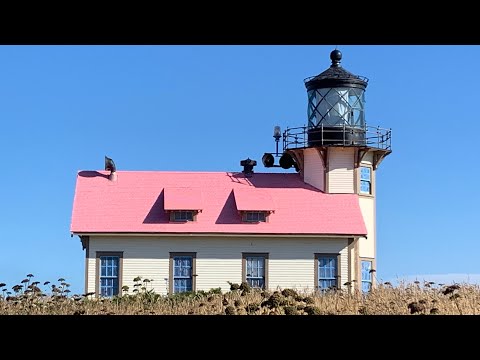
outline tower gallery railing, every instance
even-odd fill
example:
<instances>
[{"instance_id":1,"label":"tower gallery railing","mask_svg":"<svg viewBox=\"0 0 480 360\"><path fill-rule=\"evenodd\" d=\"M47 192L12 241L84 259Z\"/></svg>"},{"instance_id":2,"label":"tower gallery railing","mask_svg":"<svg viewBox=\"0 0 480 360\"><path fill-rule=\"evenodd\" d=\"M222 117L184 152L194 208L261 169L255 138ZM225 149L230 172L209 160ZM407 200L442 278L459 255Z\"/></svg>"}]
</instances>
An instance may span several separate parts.
<instances>
[{"instance_id":1,"label":"tower gallery railing","mask_svg":"<svg viewBox=\"0 0 480 360\"><path fill-rule=\"evenodd\" d=\"M376 148L384 150L391 150L391 129L369 126L365 125L364 127L344 125L342 126L330 126L326 127L322 125L314 128L310 128L306 126L286 129L283 134L283 150L320 146L362 146Z\"/></svg>"}]
</instances>

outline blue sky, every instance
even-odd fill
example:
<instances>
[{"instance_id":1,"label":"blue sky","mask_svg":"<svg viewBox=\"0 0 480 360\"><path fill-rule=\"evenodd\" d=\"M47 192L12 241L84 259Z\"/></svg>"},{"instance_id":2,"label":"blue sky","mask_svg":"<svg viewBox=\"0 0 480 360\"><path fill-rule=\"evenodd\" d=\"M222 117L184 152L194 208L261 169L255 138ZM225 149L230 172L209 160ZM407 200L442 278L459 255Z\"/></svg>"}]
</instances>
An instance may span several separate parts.
<instances>
[{"instance_id":1,"label":"blue sky","mask_svg":"<svg viewBox=\"0 0 480 360\"><path fill-rule=\"evenodd\" d=\"M334 45L306 46L0 46L0 160L0 280L10 288L31 272L38 281L68 279L73 293L82 293L84 283L84 254L78 237L70 237L69 229L76 176L78 170L102 170L105 155L112 156L119 170L240 171L239 160L249 157L260 161L264 152L274 151L273 125L296 127L306 124L307 97L303 79L321 72L330 65L329 54ZM366 119L369 124L393 129L393 153L384 160L377 173L377 277L385 281L401 277L457 274L480 274L478 224L480 219L479 156L480 115L478 110L480 46L337 46L343 53L342 66L353 73L370 78L366 93ZM259 164L255 171L268 171Z\"/></svg>"}]
</instances>

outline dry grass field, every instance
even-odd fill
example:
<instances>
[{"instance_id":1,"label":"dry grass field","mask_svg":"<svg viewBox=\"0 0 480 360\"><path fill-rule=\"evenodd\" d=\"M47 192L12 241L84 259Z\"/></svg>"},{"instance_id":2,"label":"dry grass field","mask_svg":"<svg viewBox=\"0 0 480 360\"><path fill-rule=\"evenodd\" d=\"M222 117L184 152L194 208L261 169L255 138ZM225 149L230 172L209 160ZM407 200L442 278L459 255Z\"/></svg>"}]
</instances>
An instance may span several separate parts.
<instances>
[{"instance_id":1,"label":"dry grass field","mask_svg":"<svg viewBox=\"0 0 480 360\"><path fill-rule=\"evenodd\" d=\"M388 283L380 284L367 295L359 292L331 291L321 294L313 294L301 293L291 289L279 289L275 291L264 291L249 288L247 284L232 284L228 292L223 293L218 289L212 289L207 292L186 293L167 296L162 296L153 292L148 279L137 278L133 290L123 287L122 296L109 299L95 299L92 294L70 295L69 284L63 279L58 279L58 284L35 282L33 274L28 274L26 278L19 284L9 288L4 284L0 283L0 315L24 314L61 315L193 315L197 314L208 315L348 315L356 314L361 315L410 315L434 314L453 315L480 314L480 286L465 283L452 285L436 284L432 282L423 283L401 284L395 287Z\"/></svg>"}]
</instances>

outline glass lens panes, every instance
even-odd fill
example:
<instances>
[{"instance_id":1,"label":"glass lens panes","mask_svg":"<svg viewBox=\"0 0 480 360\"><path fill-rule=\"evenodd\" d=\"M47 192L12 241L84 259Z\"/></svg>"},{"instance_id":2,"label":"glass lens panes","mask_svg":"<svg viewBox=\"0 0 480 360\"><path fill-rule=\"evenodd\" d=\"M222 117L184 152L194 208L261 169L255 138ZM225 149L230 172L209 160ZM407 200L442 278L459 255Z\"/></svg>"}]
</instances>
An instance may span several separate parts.
<instances>
[{"instance_id":1,"label":"glass lens panes","mask_svg":"<svg viewBox=\"0 0 480 360\"><path fill-rule=\"evenodd\" d=\"M308 117L309 127L314 127L317 125L316 114L316 107L317 103L316 98L316 90L312 90L308 92L308 106L307 113Z\"/></svg>"},{"instance_id":2,"label":"glass lens panes","mask_svg":"<svg viewBox=\"0 0 480 360\"><path fill-rule=\"evenodd\" d=\"M118 294L118 293L119 256L100 256L100 296L111 297Z\"/></svg>"},{"instance_id":3,"label":"glass lens panes","mask_svg":"<svg viewBox=\"0 0 480 360\"><path fill-rule=\"evenodd\" d=\"M349 105L351 110L350 112L349 125L357 127L365 127L364 114L364 90L355 88L351 88L349 91Z\"/></svg>"},{"instance_id":4,"label":"glass lens panes","mask_svg":"<svg viewBox=\"0 0 480 360\"><path fill-rule=\"evenodd\" d=\"M174 276L174 291L175 293L188 291L192 291L192 272L193 256L178 256L173 258Z\"/></svg>"},{"instance_id":5,"label":"glass lens panes","mask_svg":"<svg viewBox=\"0 0 480 360\"><path fill-rule=\"evenodd\" d=\"M371 290L372 282L372 271L371 273L372 267L372 261L362 261L361 264L361 272L362 286L362 290L363 292L367 292Z\"/></svg>"},{"instance_id":6,"label":"glass lens panes","mask_svg":"<svg viewBox=\"0 0 480 360\"><path fill-rule=\"evenodd\" d=\"M327 126L336 126L365 127L364 112L364 90L356 88L324 88L308 91L308 121L309 127Z\"/></svg>"},{"instance_id":7,"label":"glass lens panes","mask_svg":"<svg viewBox=\"0 0 480 360\"><path fill-rule=\"evenodd\" d=\"M246 280L250 286L255 287L264 288L265 282L265 259L263 256L255 257L246 257Z\"/></svg>"},{"instance_id":8,"label":"glass lens panes","mask_svg":"<svg viewBox=\"0 0 480 360\"><path fill-rule=\"evenodd\" d=\"M336 286L337 272L337 261L336 256L323 256L318 258L318 285L319 289L324 290L331 288Z\"/></svg>"}]
</instances>

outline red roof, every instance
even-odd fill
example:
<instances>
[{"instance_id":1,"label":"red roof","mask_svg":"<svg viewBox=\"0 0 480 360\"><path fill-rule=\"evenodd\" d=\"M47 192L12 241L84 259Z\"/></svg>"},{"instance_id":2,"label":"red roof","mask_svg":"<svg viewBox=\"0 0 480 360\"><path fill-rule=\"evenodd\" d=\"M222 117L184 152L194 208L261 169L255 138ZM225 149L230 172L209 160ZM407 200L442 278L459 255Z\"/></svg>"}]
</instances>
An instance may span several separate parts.
<instances>
[{"instance_id":1,"label":"red roof","mask_svg":"<svg viewBox=\"0 0 480 360\"><path fill-rule=\"evenodd\" d=\"M248 187L244 188L234 188L234 194L237 211L274 211L275 207L274 203L269 193L264 190L255 188Z\"/></svg>"},{"instance_id":2,"label":"red roof","mask_svg":"<svg viewBox=\"0 0 480 360\"><path fill-rule=\"evenodd\" d=\"M359 205L358 194L326 194L302 181L299 174L291 173L257 173L246 179L242 173L212 172L173 172L117 171L117 181L109 181L106 171L82 171L78 173L72 213L71 232L76 233L236 233L279 234L367 235L367 233ZM202 212L198 214L196 222L172 223L164 206L172 208L195 204L202 198ZM266 223L243 223L239 210L249 207L253 210L265 207L273 207L273 212ZM184 194L192 194L199 191L191 201ZM180 189L187 189L183 195ZM258 203L254 202L259 193Z\"/></svg>"},{"instance_id":3,"label":"red roof","mask_svg":"<svg viewBox=\"0 0 480 360\"><path fill-rule=\"evenodd\" d=\"M184 187L169 187L164 189L164 209L168 211L171 210L203 210L202 188Z\"/></svg>"}]
</instances>

